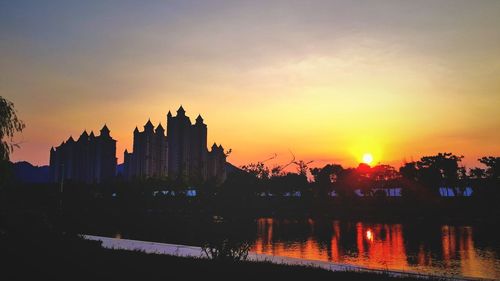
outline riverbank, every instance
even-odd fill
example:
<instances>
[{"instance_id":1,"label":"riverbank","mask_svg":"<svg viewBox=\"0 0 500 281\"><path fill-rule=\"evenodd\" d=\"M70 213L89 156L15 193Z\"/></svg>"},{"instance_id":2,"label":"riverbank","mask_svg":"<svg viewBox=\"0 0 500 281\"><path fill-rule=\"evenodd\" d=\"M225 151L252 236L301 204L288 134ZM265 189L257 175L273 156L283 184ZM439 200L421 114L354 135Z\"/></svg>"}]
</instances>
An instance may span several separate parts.
<instances>
[{"instance_id":1,"label":"riverbank","mask_svg":"<svg viewBox=\"0 0 500 281\"><path fill-rule=\"evenodd\" d=\"M440 276L408 271L388 270L377 269L345 264L334 263L314 260L310 260L254 253L250 252L248 256L248 261L245 263L270 263L283 266L294 267L308 269L324 270L343 274L347 273L360 274L360 279L363 274L373 274L379 278L381 274L384 278L405 279L415 279L458 280L489 280L491 279L471 278L452 276ZM117 250L138 251L148 254L154 254L174 256L186 258L206 258L206 256L200 247L162 243L105 237L89 235L82 235L83 239L94 241L99 241L103 248Z\"/></svg>"},{"instance_id":2,"label":"riverbank","mask_svg":"<svg viewBox=\"0 0 500 281\"><path fill-rule=\"evenodd\" d=\"M329 279L344 280L393 280L398 281L423 280L417 277L425 277L429 280L442 280L446 278L427 278L427 276L398 275L394 272L382 271L377 272L355 271L330 271L333 267L338 270L347 269L330 263L322 263L332 266L328 270L310 262L291 263L292 259L282 260L263 255L258 259L242 262L224 262L200 258L200 248L185 246L183 250L176 245L163 247L163 253L157 243L139 241L131 246L129 241L122 239L109 239L103 242L83 239L76 235L59 231L57 227L49 224L42 217L24 216L14 220L3 220L3 225L0 229L0 258L2 262L2 280L123 280L202 280L206 279L219 280L262 279L267 280L296 279L313 280ZM116 243L124 243L129 246L128 250L108 248L119 248ZM191 251L191 255L174 256ZM146 244L150 248L143 248Z\"/></svg>"},{"instance_id":3,"label":"riverbank","mask_svg":"<svg viewBox=\"0 0 500 281\"><path fill-rule=\"evenodd\" d=\"M202 280L206 279L215 280L240 280L244 279L275 280L325 280L329 279L342 280L378 281L387 280L405 281L422 280L417 278L397 278L385 273L345 272L335 272L311 266L295 266L279 264L268 262L224 262L192 257L180 257L169 255L160 255L136 251L116 250L102 248L88 247L77 249L73 247L51 251L39 251L35 248L33 252L20 251L16 252L6 252L2 249L1 255L5 255L2 259L7 262L2 263L2 276L7 280L112 280Z\"/></svg>"}]
</instances>

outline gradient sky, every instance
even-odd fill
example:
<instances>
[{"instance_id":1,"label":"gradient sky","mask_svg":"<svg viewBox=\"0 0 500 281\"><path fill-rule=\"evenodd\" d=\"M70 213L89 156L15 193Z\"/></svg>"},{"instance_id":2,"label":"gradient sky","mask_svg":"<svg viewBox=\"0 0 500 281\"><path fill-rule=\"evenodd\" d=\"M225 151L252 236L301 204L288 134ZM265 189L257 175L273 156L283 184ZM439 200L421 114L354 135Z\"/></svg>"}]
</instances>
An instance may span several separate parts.
<instances>
[{"instance_id":1,"label":"gradient sky","mask_svg":"<svg viewBox=\"0 0 500 281\"><path fill-rule=\"evenodd\" d=\"M313 160L316 166L332 161L348 166L357 164L365 152L372 153L375 161L395 165L426 155L447 151L464 155L467 166L476 165L478 156L500 155L500 1L436 1L74 1L0 1L0 95L14 102L20 116L28 125L18 139L22 147L11 156L14 161L26 160L39 165L48 163L49 149L72 135L77 138L83 129L98 131L106 122L117 142L117 157L122 161L124 149L132 147L132 132L136 125L141 127L148 120L165 125L166 113L183 105L192 120L201 112L209 129L209 144L216 141L233 150L228 160L237 165L263 160L277 152L276 163L288 162L292 150L298 159Z\"/></svg>"}]
</instances>

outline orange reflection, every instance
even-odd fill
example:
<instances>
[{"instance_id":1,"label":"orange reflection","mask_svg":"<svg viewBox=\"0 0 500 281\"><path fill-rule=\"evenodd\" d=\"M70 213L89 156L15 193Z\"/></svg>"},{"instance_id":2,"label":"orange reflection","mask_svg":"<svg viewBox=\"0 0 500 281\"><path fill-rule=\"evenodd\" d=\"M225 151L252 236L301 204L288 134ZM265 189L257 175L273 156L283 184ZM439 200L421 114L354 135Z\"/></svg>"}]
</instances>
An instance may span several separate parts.
<instances>
[{"instance_id":1,"label":"orange reflection","mask_svg":"<svg viewBox=\"0 0 500 281\"><path fill-rule=\"evenodd\" d=\"M458 227L448 226L446 225L442 227L442 236L443 258L447 267L451 265L453 260L459 260L462 275L465 276L491 277L498 278L500 277L495 271L495 257L493 253L488 251L480 251L474 247L472 228L468 226Z\"/></svg>"},{"instance_id":2,"label":"orange reflection","mask_svg":"<svg viewBox=\"0 0 500 281\"><path fill-rule=\"evenodd\" d=\"M350 262L368 267L379 268L387 268L403 270L408 268L407 259L404 243L403 234L401 225L383 225L379 224L368 227L358 222L358 237L357 241L359 254L357 258L349 260ZM363 242L362 247L359 241Z\"/></svg>"},{"instance_id":3,"label":"orange reflection","mask_svg":"<svg viewBox=\"0 0 500 281\"><path fill-rule=\"evenodd\" d=\"M339 248L340 230L339 221L334 221L333 224L333 231L332 238L330 242L331 246L330 247L330 260L334 262L340 262L341 254Z\"/></svg>"},{"instance_id":4,"label":"orange reflection","mask_svg":"<svg viewBox=\"0 0 500 281\"><path fill-rule=\"evenodd\" d=\"M371 242L373 242L373 234L371 230L369 228L366 232L366 238Z\"/></svg>"},{"instance_id":5,"label":"orange reflection","mask_svg":"<svg viewBox=\"0 0 500 281\"><path fill-rule=\"evenodd\" d=\"M394 269L403 269L407 268L406 255L401 225L376 225L368 227L361 223L357 223L355 227L356 233L356 244L357 254L355 257L343 255L342 246L340 239L341 235L341 229L338 221L333 222L332 232L330 240L328 240L329 245L320 244L313 236L315 224L313 220L308 220L307 223L310 233L306 240L300 242L282 241L272 241L273 237L273 224L278 230L280 222L272 219L259 219L257 224L258 230L258 237L252 249L255 253L260 253L314 260L318 260L338 262L346 262L376 268L385 268L389 266ZM384 232L383 237L380 232Z\"/></svg>"},{"instance_id":6,"label":"orange reflection","mask_svg":"<svg viewBox=\"0 0 500 281\"><path fill-rule=\"evenodd\" d=\"M303 222L283 221L266 218L258 220L257 227L258 236L252 250L257 253L314 260L328 261L393 270L409 270L423 272L446 274L450 273L473 277L500 278L495 262L498 260L493 251L480 250L475 247L471 227L457 227L445 225L441 227L442 256L438 254L440 249L432 248L432 244L427 244L423 241L415 244L414 252L407 253L407 248L403 234L403 226L399 224L368 224L359 222L352 226L348 224L342 224L338 221L333 221L331 227L325 231L331 231L328 237L323 237L325 230L313 220ZM298 232L297 236L290 232ZM321 233L315 232L321 229Z\"/></svg>"}]
</instances>

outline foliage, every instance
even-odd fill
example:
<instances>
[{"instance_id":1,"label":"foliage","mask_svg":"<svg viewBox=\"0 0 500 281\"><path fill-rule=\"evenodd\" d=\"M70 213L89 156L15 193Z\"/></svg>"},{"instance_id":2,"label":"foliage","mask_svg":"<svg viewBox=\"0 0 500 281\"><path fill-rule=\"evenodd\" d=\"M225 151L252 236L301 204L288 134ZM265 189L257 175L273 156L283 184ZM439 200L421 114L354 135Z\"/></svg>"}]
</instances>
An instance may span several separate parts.
<instances>
[{"instance_id":1,"label":"foliage","mask_svg":"<svg viewBox=\"0 0 500 281\"><path fill-rule=\"evenodd\" d=\"M453 186L457 184L459 177L459 163L463 158L463 156L457 156L451 153L439 153L434 156L425 156L421 158L421 160L416 163L416 165L419 171L419 176L424 184L430 187L439 187L440 185Z\"/></svg>"},{"instance_id":2,"label":"foliage","mask_svg":"<svg viewBox=\"0 0 500 281\"><path fill-rule=\"evenodd\" d=\"M254 230L247 224L239 216L234 218L226 217L219 217L201 222L204 232L202 246L202 250L206 257L213 260L227 262L237 262L246 260L251 246L251 232Z\"/></svg>"},{"instance_id":3,"label":"foliage","mask_svg":"<svg viewBox=\"0 0 500 281\"><path fill-rule=\"evenodd\" d=\"M259 162L255 163L251 163L247 165L241 166L241 169L246 172L260 179L268 179L270 175L270 172L268 167L262 162ZM273 174L277 174L277 168L274 168Z\"/></svg>"},{"instance_id":4,"label":"foliage","mask_svg":"<svg viewBox=\"0 0 500 281\"><path fill-rule=\"evenodd\" d=\"M485 174L488 178L493 179L500 179L500 157L487 156L489 157L483 157L477 160L486 166L488 168L485 170Z\"/></svg>"},{"instance_id":5,"label":"foliage","mask_svg":"<svg viewBox=\"0 0 500 281\"><path fill-rule=\"evenodd\" d=\"M486 173L485 169L479 168L480 167L477 167L470 169L469 173L469 177L473 178L474 179L482 179L486 177Z\"/></svg>"},{"instance_id":6,"label":"foliage","mask_svg":"<svg viewBox=\"0 0 500 281\"><path fill-rule=\"evenodd\" d=\"M15 147L19 147L18 144L13 142L13 137L16 132L21 132L25 127L24 121L19 120L13 103L7 100L0 96L0 160L9 160L10 153L12 153Z\"/></svg>"},{"instance_id":7,"label":"foliage","mask_svg":"<svg viewBox=\"0 0 500 281\"><path fill-rule=\"evenodd\" d=\"M215 243L205 242L202 246L202 250L205 254L207 258L214 260L221 261L225 261L236 262L243 261L247 259L248 255L251 245L248 241L236 241L225 238L220 240Z\"/></svg>"}]
</instances>

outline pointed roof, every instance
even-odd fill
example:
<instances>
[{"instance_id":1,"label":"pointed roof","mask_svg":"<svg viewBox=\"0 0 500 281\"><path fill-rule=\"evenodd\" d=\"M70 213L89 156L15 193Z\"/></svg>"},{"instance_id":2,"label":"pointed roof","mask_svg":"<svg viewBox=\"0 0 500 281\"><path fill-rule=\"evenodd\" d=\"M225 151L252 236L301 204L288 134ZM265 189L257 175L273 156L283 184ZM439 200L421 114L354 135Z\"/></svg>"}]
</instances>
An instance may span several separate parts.
<instances>
[{"instance_id":1,"label":"pointed roof","mask_svg":"<svg viewBox=\"0 0 500 281\"><path fill-rule=\"evenodd\" d=\"M215 142L214 143L212 146L212 150L213 149L217 148L217 146Z\"/></svg>"},{"instance_id":2,"label":"pointed roof","mask_svg":"<svg viewBox=\"0 0 500 281\"><path fill-rule=\"evenodd\" d=\"M74 140L72 136L70 136L67 141L69 143L70 142L74 142ZM64 143L64 142L63 141L63 143Z\"/></svg>"},{"instance_id":3,"label":"pointed roof","mask_svg":"<svg viewBox=\"0 0 500 281\"><path fill-rule=\"evenodd\" d=\"M51 150L51 151L55 151L54 147L52 145Z\"/></svg>"},{"instance_id":4,"label":"pointed roof","mask_svg":"<svg viewBox=\"0 0 500 281\"><path fill-rule=\"evenodd\" d=\"M177 111L178 114L184 115L185 111L186 112L182 106L181 104L179 108Z\"/></svg>"},{"instance_id":5,"label":"pointed roof","mask_svg":"<svg viewBox=\"0 0 500 281\"><path fill-rule=\"evenodd\" d=\"M134 130L134 133L139 133L138 127L136 126Z\"/></svg>"},{"instance_id":6,"label":"pointed roof","mask_svg":"<svg viewBox=\"0 0 500 281\"><path fill-rule=\"evenodd\" d=\"M95 138L94 132L92 130L89 136L91 138Z\"/></svg>"},{"instance_id":7,"label":"pointed roof","mask_svg":"<svg viewBox=\"0 0 500 281\"><path fill-rule=\"evenodd\" d=\"M126 149L125 148L124 154L128 154L128 150Z\"/></svg>"},{"instance_id":8,"label":"pointed roof","mask_svg":"<svg viewBox=\"0 0 500 281\"><path fill-rule=\"evenodd\" d=\"M164 131L164 129L159 121L158 127L157 125L156 131Z\"/></svg>"},{"instance_id":9,"label":"pointed roof","mask_svg":"<svg viewBox=\"0 0 500 281\"><path fill-rule=\"evenodd\" d=\"M101 133L105 132L109 133L110 131L105 123L104 125L100 131L101 131Z\"/></svg>"},{"instance_id":10,"label":"pointed roof","mask_svg":"<svg viewBox=\"0 0 500 281\"><path fill-rule=\"evenodd\" d=\"M203 119L200 113L196 119L196 123L203 123Z\"/></svg>"},{"instance_id":11,"label":"pointed roof","mask_svg":"<svg viewBox=\"0 0 500 281\"><path fill-rule=\"evenodd\" d=\"M153 129L154 127L151 121L150 120L149 118L148 121L144 126L145 130L146 128L150 128Z\"/></svg>"},{"instance_id":12,"label":"pointed roof","mask_svg":"<svg viewBox=\"0 0 500 281\"><path fill-rule=\"evenodd\" d=\"M170 110L169 110L167 114L167 117L170 117L168 118L172 117L172 114Z\"/></svg>"},{"instance_id":13,"label":"pointed roof","mask_svg":"<svg viewBox=\"0 0 500 281\"><path fill-rule=\"evenodd\" d=\"M86 130L84 130L84 132L79 136L78 141L81 141L88 140L89 135L88 134Z\"/></svg>"}]
</instances>

